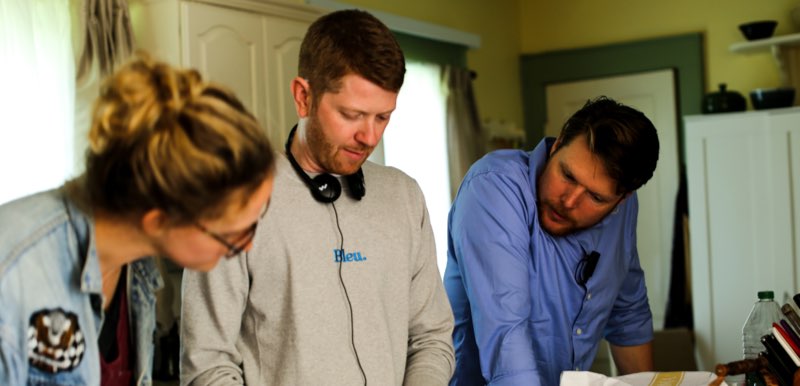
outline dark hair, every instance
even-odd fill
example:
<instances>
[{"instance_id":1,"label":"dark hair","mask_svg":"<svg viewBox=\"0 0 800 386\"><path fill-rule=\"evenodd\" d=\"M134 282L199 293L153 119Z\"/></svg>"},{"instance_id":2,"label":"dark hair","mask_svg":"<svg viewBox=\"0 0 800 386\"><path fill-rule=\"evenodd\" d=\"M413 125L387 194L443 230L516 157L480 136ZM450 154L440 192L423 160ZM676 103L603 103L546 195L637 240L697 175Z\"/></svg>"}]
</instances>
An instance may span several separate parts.
<instances>
[{"instance_id":1,"label":"dark hair","mask_svg":"<svg viewBox=\"0 0 800 386\"><path fill-rule=\"evenodd\" d=\"M217 218L231 199L247 200L274 171L274 155L264 130L233 94L221 86L201 81L201 76L194 70L177 69L152 59L144 53L140 54L105 80L95 103L84 175L68 184L67 189L80 204L93 211L102 211L108 215L124 217L139 216L151 209L162 209L173 223L190 223L202 218Z\"/></svg>"},{"instance_id":2,"label":"dark hair","mask_svg":"<svg viewBox=\"0 0 800 386\"><path fill-rule=\"evenodd\" d=\"M590 151L601 158L610 176L617 182L617 193L632 192L646 183L652 176L657 164L659 149L659 142L656 129L652 123L644 114L637 110L606 97L600 97L589 101L568 119L562 128L556 150L568 144L578 136L585 135Z\"/></svg>"},{"instance_id":3,"label":"dark hair","mask_svg":"<svg viewBox=\"0 0 800 386\"><path fill-rule=\"evenodd\" d=\"M316 102L325 92L338 92L341 78L349 74L356 74L388 91L399 92L404 80L405 64L403 52L391 31L379 20L367 12L359 10L341 10L322 16L309 27L300 48L298 74L309 82L313 98Z\"/></svg>"}]
</instances>

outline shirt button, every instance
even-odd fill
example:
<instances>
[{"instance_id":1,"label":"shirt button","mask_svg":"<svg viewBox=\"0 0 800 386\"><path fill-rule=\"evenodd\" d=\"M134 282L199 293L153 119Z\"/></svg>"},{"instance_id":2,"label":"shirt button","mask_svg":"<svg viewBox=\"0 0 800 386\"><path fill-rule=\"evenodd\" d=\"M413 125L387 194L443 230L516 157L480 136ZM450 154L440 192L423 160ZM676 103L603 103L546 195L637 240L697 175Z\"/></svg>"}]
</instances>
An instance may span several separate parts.
<instances>
[{"instance_id":1,"label":"shirt button","mask_svg":"<svg viewBox=\"0 0 800 386\"><path fill-rule=\"evenodd\" d=\"M576 330L576 334L579 335L583 334L582 333L582 329L580 328L579 328Z\"/></svg>"},{"instance_id":2,"label":"shirt button","mask_svg":"<svg viewBox=\"0 0 800 386\"><path fill-rule=\"evenodd\" d=\"M587 295L587 300L591 300L592 296L591 292L590 294L589 292Z\"/></svg>"}]
</instances>

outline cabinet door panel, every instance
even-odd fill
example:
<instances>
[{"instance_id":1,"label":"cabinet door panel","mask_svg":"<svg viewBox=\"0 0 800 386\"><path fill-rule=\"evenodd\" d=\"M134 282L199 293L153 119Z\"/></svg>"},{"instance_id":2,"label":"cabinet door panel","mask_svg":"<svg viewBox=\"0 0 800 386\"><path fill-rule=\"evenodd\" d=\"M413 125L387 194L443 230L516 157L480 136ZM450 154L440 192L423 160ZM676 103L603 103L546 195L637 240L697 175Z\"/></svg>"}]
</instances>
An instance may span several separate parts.
<instances>
[{"instance_id":1,"label":"cabinet door panel","mask_svg":"<svg viewBox=\"0 0 800 386\"><path fill-rule=\"evenodd\" d=\"M309 22L267 17L264 20L267 33L266 47L267 99L266 103L267 115L265 122L270 138L275 146L281 145L285 142L292 125L297 121L297 115L290 87L291 82L298 72L298 58L301 43L308 27Z\"/></svg>"},{"instance_id":2,"label":"cabinet door panel","mask_svg":"<svg viewBox=\"0 0 800 386\"><path fill-rule=\"evenodd\" d=\"M184 61L188 66L198 69L205 79L223 84L233 90L243 103L256 117L263 126L266 116L264 82L264 33L260 16L250 12L229 9L197 3L184 3L183 44L185 48Z\"/></svg>"},{"instance_id":3,"label":"cabinet door panel","mask_svg":"<svg viewBox=\"0 0 800 386\"><path fill-rule=\"evenodd\" d=\"M794 113L777 114L772 122L773 144L776 150L773 154L773 162L777 165L788 165L788 169L779 169L780 175L775 175L776 185L781 185L789 205L777 210L781 215L786 216L785 220L791 224L790 228L781 230L786 233L781 235L794 241L789 245L784 245L783 253L794 262L795 272L795 280L787 290L790 296L800 292L800 112Z\"/></svg>"}]
</instances>

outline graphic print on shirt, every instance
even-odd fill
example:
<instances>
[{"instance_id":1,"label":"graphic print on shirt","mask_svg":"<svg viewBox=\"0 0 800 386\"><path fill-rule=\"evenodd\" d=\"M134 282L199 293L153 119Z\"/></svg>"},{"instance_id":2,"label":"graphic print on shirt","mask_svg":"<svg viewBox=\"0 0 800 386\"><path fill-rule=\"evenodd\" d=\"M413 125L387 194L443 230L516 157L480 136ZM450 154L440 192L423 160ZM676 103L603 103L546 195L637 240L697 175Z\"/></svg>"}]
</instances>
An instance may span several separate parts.
<instances>
[{"instance_id":1,"label":"graphic print on shirt","mask_svg":"<svg viewBox=\"0 0 800 386\"><path fill-rule=\"evenodd\" d=\"M55 309L44 309L37 311L31 315L27 334L28 352L28 358L30 365L46 372L55 374L64 371L70 371L79 365L85 351L85 340L79 325L77 315L59 308Z\"/></svg>"},{"instance_id":2,"label":"graphic print on shirt","mask_svg":"<svg viewBox=\"0 0 800 386\"><path fill-rule=\"evenodd\" d=\"M334 249L333 251L334 263L346 262L344 263L351 262L359 262L366 261L367 257L362 255L360 251L349 253L345 253L344 249Z\"/></svg>"}]
</instances>

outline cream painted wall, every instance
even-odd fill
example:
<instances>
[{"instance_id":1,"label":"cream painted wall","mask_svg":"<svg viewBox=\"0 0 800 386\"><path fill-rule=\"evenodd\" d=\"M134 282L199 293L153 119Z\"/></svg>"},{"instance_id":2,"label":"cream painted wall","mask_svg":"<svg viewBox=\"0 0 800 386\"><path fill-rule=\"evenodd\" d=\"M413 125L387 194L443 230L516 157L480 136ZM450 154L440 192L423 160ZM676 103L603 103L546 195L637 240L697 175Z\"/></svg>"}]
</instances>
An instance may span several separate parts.
<instances>
[{"instance_id":1,"label":"cream painted wall","mask_svg":"<svg viewBox=\"0 0 800 386\"><path fill-rule=\"evenodd\" d=\"M474 84L479 113L482 119L492 118L513 122L519 128L523 128L519 66L520 44L520 18L518 14L520 0L497 0L493 1L477 0L412 0L396 1L374 0L337 0L343 3L436 24L480 35L481 41L480 48L468 50L467 65L478 74Z\"/></svg>"},{"instance_id":2,"label":"cream painted wall","mask_svg":"<svg viewBox=\"0 0 800 386\"><path fill-rule=\"evenodd\" d=\"M779 72L775 61L768 50L753 54L731 53L729 45L745 40L738 29L739 24L753 20L773 19L778 21L776 35L796 32L790 20L790 9L800 4L799 0L769 0L763 1L741 0L684 0L662 1L608 0L600 2L591 0L549 1L524 1L520 1L521 53L537 53L565 49L578 48L696 32L703 32L705 37L706 91L715 91L719 83L727 83L729 89L738 91L746 96L753 89L780 86Z\"/></svg>"}]
</instances>

